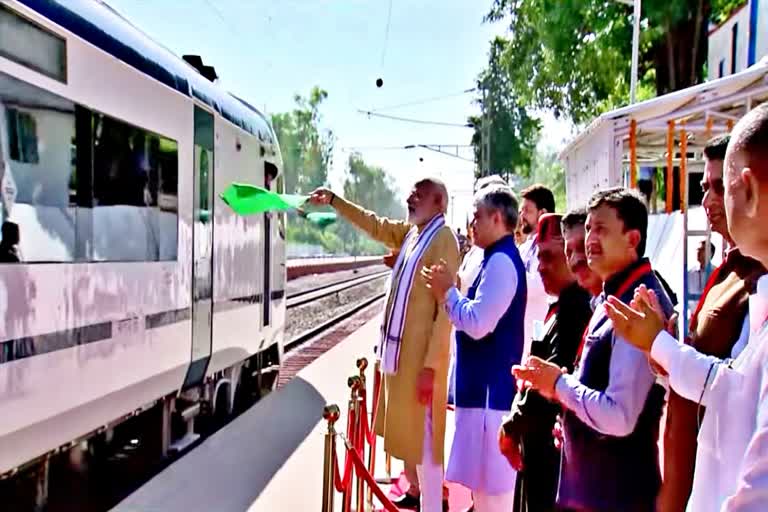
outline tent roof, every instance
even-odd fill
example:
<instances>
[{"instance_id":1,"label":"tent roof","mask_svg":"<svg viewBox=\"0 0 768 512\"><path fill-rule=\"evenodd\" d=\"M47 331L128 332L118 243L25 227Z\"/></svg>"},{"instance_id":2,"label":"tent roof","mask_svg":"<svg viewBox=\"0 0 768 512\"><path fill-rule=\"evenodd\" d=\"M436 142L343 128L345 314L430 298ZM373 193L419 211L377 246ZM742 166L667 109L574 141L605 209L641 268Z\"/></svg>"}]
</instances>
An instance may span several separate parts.
<instances>
[{"instance_id":1,"label":"tent roof","mask_svg":"<svg viewBox=\"0 0 768 512\"><path fill-rule=\"evenodd\" d=\"M674 119L703 113L721 100L749 88L758 82L768 86L768 57L764 57L760 62L741 72L674 92L655 98L607 112L597 117L562 150L559 156L562 160L575 149L587 141L593 133L607 123L623 119L628 123L630 119L636 119L641 130L643 121L649 121L664 117Z\"/></svg>"}]
</instances>

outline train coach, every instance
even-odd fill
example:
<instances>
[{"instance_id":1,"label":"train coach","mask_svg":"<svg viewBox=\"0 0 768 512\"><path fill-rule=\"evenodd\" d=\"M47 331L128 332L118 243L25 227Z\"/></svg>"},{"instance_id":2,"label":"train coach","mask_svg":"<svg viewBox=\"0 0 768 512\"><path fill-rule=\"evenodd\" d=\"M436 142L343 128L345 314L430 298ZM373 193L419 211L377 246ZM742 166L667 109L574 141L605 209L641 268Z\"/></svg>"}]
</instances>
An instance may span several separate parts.
<instances>
[{"instance_id":1,"label":"train coach","mask_svg":"<svg viewBox=\"0 0 768 512\"><path fill-rule=\"evenodd\" d=\"M127 419L155 412L149 428L157 430L163 453L184 448L196 439L195 416L229 414L241 398L262 395L274 386L282 357L285 316L285 215L235 216L217 196L232 182L255 183L282 192L282 162L275 134L264 114L215 84L215 71L196 56L178 57L139 30L99 0L0 0L0 215L3 225L0 258L0 478L6 478L25 468L45 467L52 455L73 448L87 451L108 444Z\"/></svg>"}]
</instances>

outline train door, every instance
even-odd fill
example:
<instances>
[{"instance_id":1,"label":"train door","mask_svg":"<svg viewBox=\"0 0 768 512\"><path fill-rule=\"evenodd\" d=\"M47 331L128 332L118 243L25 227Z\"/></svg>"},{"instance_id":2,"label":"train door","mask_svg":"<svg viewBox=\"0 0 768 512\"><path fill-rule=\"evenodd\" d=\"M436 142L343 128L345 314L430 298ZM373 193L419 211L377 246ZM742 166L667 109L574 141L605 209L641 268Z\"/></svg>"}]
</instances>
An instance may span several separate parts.
<instances>
[{"instance_id":1,"label":"train door","mask_svg":"<svg viewBox=\"0 0 768 512\"><path fill-rule=\"evenodd\" d=\"M272 275L271 258L272 251L271 228L271 214L268 212L264 214L264 256L263 260L264 264L264 286L263 295L264 299L263 303L264 307L263 312L263 325L266 329L271 323L272 300L271 295L271 279ZM273 176L270 171L269 165L265 165L264 182L265 189L272 189L271 185Z\"/></svg>"},{"instance_id":2,"label":"train door","mask_svg":"<svg viewBox=\"0 0 768 512\"><path fill-rule=\"evenodd\" d=\"M214 119L212 114L196 106L194 112L194 169L193 214L192 321L192 338L191 361L184 384L184 389L200 384L204 378L212 352L213 274L213 216L214 150Z\"/></svg>"}]
</instances>

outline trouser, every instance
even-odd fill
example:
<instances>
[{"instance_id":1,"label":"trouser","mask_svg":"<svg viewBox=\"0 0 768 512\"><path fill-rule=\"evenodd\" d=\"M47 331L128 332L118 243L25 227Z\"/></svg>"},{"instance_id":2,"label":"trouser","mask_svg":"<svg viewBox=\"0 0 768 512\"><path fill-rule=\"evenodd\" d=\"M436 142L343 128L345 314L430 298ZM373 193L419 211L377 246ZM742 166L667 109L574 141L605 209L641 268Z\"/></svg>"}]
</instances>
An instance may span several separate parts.
<instances>
[{"instance_id":1,"label":"trouser","mask_svg":"<svg viewBox=\"0 0 768 512\"><path fill-rule=\"evenodd\" d=\"M514 504L515 490L499 495L488 495L482 492L476 491L472 492L474 507L476 512L511 512Z\"/></svg>"},{"instance_id":2,"label":"trouser","mask_svg":"<svg viewBox=\"0 0 768 512\"><path fill-rule=\"evenodd\" d=\"M431 405L426 407L425 418L422 463L416 467L420 491L421 491L421 512L442 512L442 498L443 468L442 464L435 463L433 454L432 409Z\"/></svg>"}]
</instances>

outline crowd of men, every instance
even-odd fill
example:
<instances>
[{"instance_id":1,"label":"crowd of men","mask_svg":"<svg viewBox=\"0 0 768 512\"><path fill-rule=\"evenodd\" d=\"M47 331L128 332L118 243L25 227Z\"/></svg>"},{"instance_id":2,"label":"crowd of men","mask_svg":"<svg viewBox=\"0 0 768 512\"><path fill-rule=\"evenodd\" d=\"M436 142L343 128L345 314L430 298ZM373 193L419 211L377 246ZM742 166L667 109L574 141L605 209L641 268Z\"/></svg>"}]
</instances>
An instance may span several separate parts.
<instances>
[{"instance_id":1,"label":"crowd of men","mask_svg":"<svg viewBox=\"0 0 768 512\"><path fill-rule=\"evenodd\" d=\"M352 223L392 249L392 274L377 354L385 379L376 428L388 453L403 460L411 487L398 501L398 507L430 512L446 510L444 481L460 483L472 491L473 511L696 512L768 510L768 265L768 231L759 225L768 218L768 103L751 110L728 136L709 141L705 152L704 205L712 230L720 234L728 248L723 263L708 275L683 344L677 341L675 298L645 255L648 224L647 198L635 190L620 188L596 191L584 207L557 215L552 193L539 184L516 194L498 176L477 181L469 249L463 256L453 233L445 223L448 195L441 181L427 178L416 183L408 198L408 221L384 219L322 188L311 195L314 204L329 204ZM455 407L455 434L445 463L443 457L447 403ZM663 429L663 473L658 438ZM515 240L516 229L523 231L524 240Z\"/></svg>"}]
</instances>

